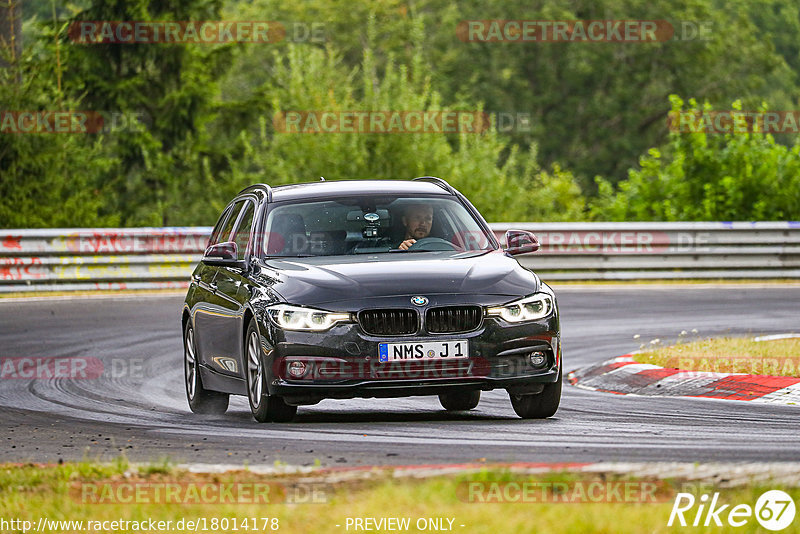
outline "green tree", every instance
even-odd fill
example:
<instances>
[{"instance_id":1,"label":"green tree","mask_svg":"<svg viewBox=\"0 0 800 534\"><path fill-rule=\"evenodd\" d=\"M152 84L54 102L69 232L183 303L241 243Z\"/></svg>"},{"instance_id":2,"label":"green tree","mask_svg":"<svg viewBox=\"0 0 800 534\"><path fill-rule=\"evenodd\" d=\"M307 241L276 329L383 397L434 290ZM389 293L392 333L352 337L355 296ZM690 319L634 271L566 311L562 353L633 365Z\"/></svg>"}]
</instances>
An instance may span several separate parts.
<instances>
[{"instance_id":1,"label":"green tree","mask_svg":"<svg viewBox=\"0 0 800 534\"><path fill-rule=\"evenodd\" d=\"M80 110L79 102L65 98L57 91L51 64L39 60L26 51L10 69L0 69L0 101L2 105L4 131L0 135L0 227L10 228L49 227L98 227L119 225L119 217L113 214L103 214L103 207L112 195L97 178L117 164L113 157L106 154L103 148L102 136L88 136L84 134L30 133L16 132L18 112L36 113L53 109L53 102L57 102L61 110Z\"/></svg>"},{"instance_id":2,"label":"green tree","mask_svg":"<svg viewBox=\"0 0 800 534\"><path fill-rule=\"evenodd\" d=\"M581 178L585 193L593 194L592 176L603 175L613 182L621 179L643 151L666 141L667 98L670 93L691 94L720 107L741 96L746 106L754 106L777 93L788 94L795 90L793 79L782 57L774 51L770 38L728 4L716 7L714 0L679 0L662 4L637 0L582 0L566 3L556 0L446 3L438 0L429 0L420 11L426 22L426 46L434 82L447 100L456 95L484 102L487 110L529 111L533 116L531 132L515 132L512 141L522 144L537 142L543 163L560 162ZM692 39L649 43L521 43L461 42L454 31L460 21L484 19L606 20L611 19L668 20L683 37L683 22L687 22L687 38L694 27L708 30Z\"/></svg>"},{"instance_id":3,"label":"green tree","mask_svg":"<svg viewBox=\"0 0 800 534\"><path fill-rule=\"evenodd\" d=\"M435 87L445 102L482 102L487 111L531 114L532 128L513 128L507 133L520 148L536 142L543 164L560 163L577 174L586 193L594 194L593 176L602 175L613 181L621 180L643 151L666 141L667 95L689 93L720 107L739 97L748 108L766 100L792 110L797 94L797 3L789 0L736 0L732 3L715 0L678 0L665 4L636 0L582 0L566 3L559 0L496 0L492 2L431 0L383 0L367 3L351 3L344 11L337 0L311 0L304 2L280 2L276 0L256 0L229 5L231 17L254 18L267 16L277 20L324 23L327 43L337 48L346 66L357 67L368 36L367 16L371 13L377 18L378 46L374 46L377 71L382 72L391 56L396 62L409 64L414 54L420 54ZM456 31L462 21L488 19L565 20L666 20L676 28L675 40L652 43L565 43L463 42ZM267 80L273 64L262 54L248 52L242 68L232 69L231 93L249 85L246 80Z\"/></svg>"},{"instance_id":4,"label":"green tree","mask_svg":"<svg viewBox=\"0 0 800 534\"><path fill-rule=\"evenodd\" d=\"M144 118L145 127L123 131L108 138L106 150L117 156L118 163L101 177L101 181L116 193L105 207L106 213L119 213L123 223L130 226L180 224L187 215L186 200L201 187L196 178L201 175L204 158L224 158L225 147L212 144L206 135L206 122L213 119L214 102L219 93L218 78L229 65L230 46L165 43L124 44L108 43L86 44L70 43L65 35L64 80L65 93L85 95L82 102L90 109L127 114L137 114ZM74 17L72 21L101 21L218 20L222 0L95 0L90 7Z\"/></svg>"},{"instance_id":5,"label":"green tree","mask_svg":"<svg viewBox=\"0 0 800 534\"><path fill-rule=\"evenodd\" d=\"M331 179L386 178L391 179L430 175L441 176L465 193L490 220L513 220L576 218L582 217L583 199L572 175L556 167L547 173L539 168L534 150L521 152L493 129L482 133L405 133L401 134L361 133L284 133L273 128L272 119L275 113L288 110L361 111L410 110L416 111L474 109L467 102L445 105L440 94L433 89L420 58L412 59L412 66L396 65L390 57L380 75L370 48L366 50L361 69L350 69L331 47L326 50L299 45L289 45L285 51L273 51L271 79L258 88L250 99L265 103L257 131L239 137L239 152L232 157L230 176L221 175L229 194L253 181L265 181L273 185L313 180L321 176Z\"/></svg>"},{"instance_id":6,"label":"green tree","mask_svg":"<svg viewBox=\"0 0 800 534\"><path fill-rule=\"evenodd\" d=\"M708 134L704 132L682 133L676 131L670 134L669 142L662 150L652 149L640 159L639 169L630 169L627 179L615 187L608 180L598 179L599 197L591 203L591 214L594 219L615 221L798 220L800 213L800 143L789 147L776 143L772 135L759 133ZM694 113L712 110L707 102L701 109L695 100L690 100L687 112ZM673 113L683 112L684 102L674 94L671 99ZM732 109L741 110L741 102L735 102Z\"/></svg>"}]
</instances>

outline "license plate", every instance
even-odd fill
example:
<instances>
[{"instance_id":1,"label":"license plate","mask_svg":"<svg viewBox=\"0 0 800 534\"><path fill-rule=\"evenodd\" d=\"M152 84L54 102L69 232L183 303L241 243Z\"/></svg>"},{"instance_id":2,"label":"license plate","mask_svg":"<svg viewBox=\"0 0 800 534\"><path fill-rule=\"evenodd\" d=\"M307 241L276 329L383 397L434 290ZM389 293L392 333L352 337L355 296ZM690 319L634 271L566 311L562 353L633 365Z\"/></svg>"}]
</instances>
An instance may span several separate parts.
<instances>
[{"instance_id":1,"label":"license plate","mask_svg":"<svg viewBox=\"0 0 800 534\"><path fill-rule=\"evenodd\" d=\"M444 341L411 343L379 343L379 362L406 361L416 361L442 359L455 359L468 358L468 343L465 339L456 341Z\"/></svg>"}]
</instances>

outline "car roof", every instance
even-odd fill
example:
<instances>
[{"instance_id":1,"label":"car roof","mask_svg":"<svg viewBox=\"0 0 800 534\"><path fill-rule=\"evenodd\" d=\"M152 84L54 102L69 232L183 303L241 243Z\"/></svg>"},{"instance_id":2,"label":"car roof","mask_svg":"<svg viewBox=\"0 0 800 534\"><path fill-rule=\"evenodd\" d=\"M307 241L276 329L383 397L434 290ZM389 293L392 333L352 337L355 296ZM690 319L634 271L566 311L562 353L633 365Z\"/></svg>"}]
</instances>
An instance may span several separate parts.
<instances>
[{"instance_id":1,"label":"car roof","mask_svg":"<svg viewBox=\"0 0 800 534\"><path fill-rule=\"evenodd\" d=\"M453 194L450 190L446 189L447 185L444 181L437 183L433 181L417 180L331 180L275 186L271 188L272 201L276 202L299 199L343 196L366 194L415 195L439 195L448 196ZM243 191L265 187L256 185Z\"/></svg>"}]
</instances>

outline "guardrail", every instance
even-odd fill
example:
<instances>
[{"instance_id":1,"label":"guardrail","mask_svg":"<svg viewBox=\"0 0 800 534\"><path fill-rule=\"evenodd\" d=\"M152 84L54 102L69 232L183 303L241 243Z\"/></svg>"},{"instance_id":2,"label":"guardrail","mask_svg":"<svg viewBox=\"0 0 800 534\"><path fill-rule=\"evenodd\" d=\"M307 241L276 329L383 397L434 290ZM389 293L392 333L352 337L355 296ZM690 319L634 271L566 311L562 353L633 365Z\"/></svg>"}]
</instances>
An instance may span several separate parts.
<instances>
[{"instance_id":1,"label":"guardrail","mask_svg":"<svg viewBox=\"0 0 800 534\"><path fill-rule=\"evenodd\" d=\"M670 223L626 222L622 223L499 223L490 225L498 236L511 227L535 232L542 246L538 252L520 257L520 262L538 273L546 280L620 280L643 279L733 279L800 278L800 222L710 222Z\"/></svg>"},{"instance_id":2,"label":"guardrail","mask_svg":"<svg viewBox=\"0 0 800 534\"><path fill-rule=\"evenodd\" d=\"M534 231L542 245L538 252L518 257L524 266L534 269L546 280L574 280L800 278L800 222L700 222L696 223L496 223L490 225L500 239L510 227ZM172 227L166 228L0 230L0 292L113 289L185 288L190 274L204 249L211 229L207 227Z\"/></svg>"},{"instance_id":3,"label":"guardrail","mask_svg":"<svg viewBox=\"0 0 800 534\"><path fill-rule=\"evenodd\" d=\"M199 261L211 231L211 227L172 227L166 228L84 229L0 230L0 292L67 290L182 288L188 287L188 279L195 265Z\"/></svg>"}]
</instances>

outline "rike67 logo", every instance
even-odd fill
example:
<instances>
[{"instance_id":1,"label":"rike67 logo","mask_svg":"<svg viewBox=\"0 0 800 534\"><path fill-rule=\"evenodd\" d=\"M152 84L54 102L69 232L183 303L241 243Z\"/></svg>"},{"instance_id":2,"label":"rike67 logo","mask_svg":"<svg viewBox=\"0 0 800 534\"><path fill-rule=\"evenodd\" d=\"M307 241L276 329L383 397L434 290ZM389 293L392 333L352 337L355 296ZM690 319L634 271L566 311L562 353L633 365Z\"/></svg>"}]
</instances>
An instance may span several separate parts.
<instances>
[{"instance_id":1,"label":"rike67 logo","mask_svg":"<svg viewBox=\"0 0 800 534\"><path fill-rule=\"evenodd\" d=\"M740 527L745 525L754 518L765 529L772 531L781 531L792 525L796 512L795 504L791 496L780 490L769 490L760 496L753 507L747 504L719 504L719 493L714 493L711 498L706 494L701 495L699 499L689 493L677 493L667 526L722 526L726 524L733 527Z\"/></svg>"}]
</instances>

